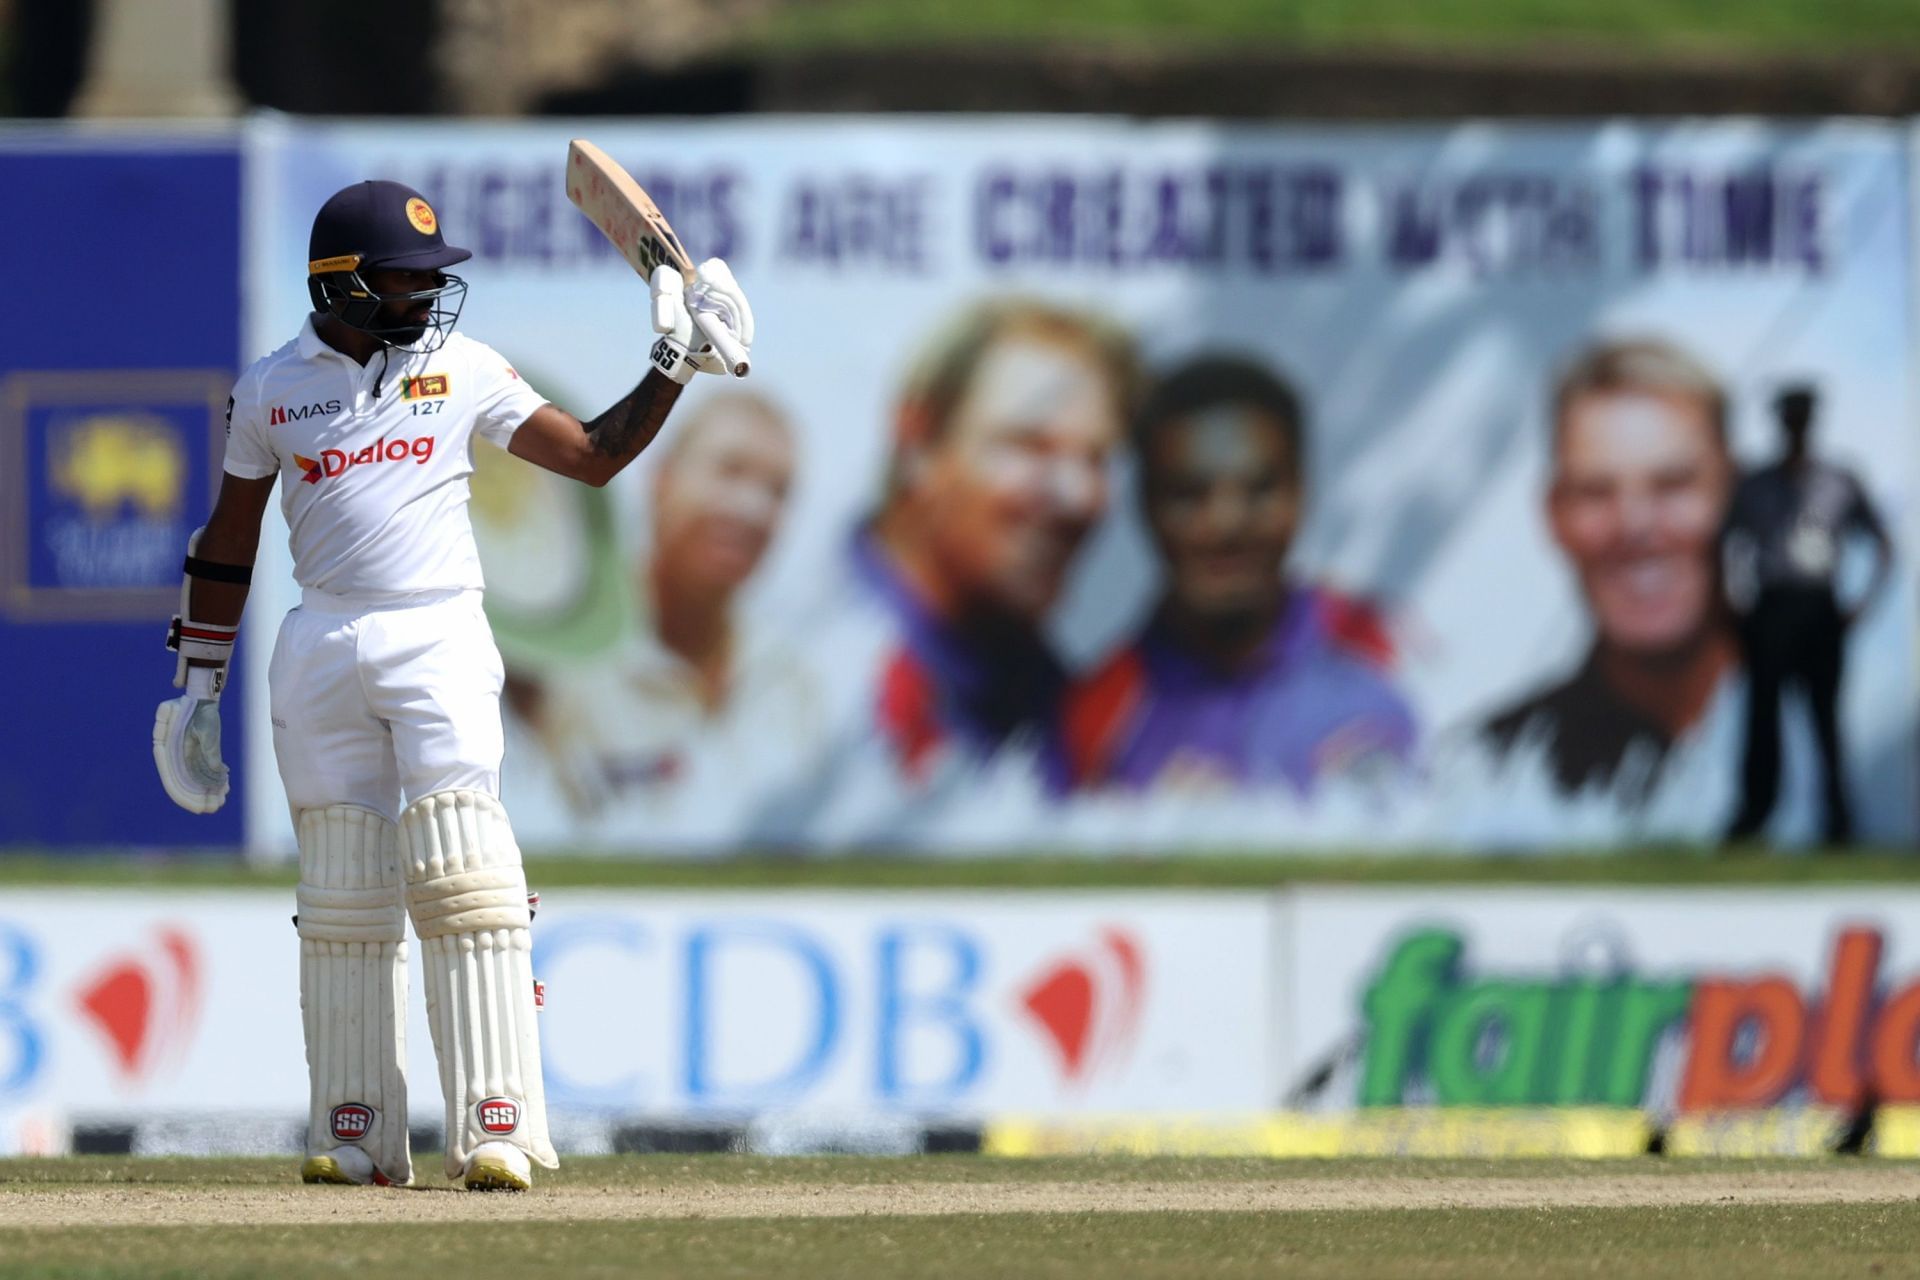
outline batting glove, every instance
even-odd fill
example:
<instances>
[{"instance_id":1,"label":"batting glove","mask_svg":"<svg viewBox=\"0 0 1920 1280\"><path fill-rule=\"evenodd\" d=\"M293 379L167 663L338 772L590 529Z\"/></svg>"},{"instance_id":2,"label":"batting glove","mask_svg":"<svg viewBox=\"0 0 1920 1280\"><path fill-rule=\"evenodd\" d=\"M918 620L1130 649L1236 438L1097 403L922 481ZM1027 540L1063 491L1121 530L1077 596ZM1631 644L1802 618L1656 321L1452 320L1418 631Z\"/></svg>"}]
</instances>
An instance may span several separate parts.
<instances>
[{"instance_id":1,"label":"batting glove","mask_svg":"<svg viewBox=\"0 0 1920 1280\"><path fill-rule=\"evenodd\" d=\"M652 364L666 376L684 385L696 371L725 375L732 371L695 324L695 314L704 314L724 327L740 345L743 354L750 349L754 336L754 321L748 300L724 261L715 257L701 263L690 286L678 270L665 264L656 268L650 280L653 328L659 336L651 351Z\"/></svg>"},{"instance_id":2,"label":"batting glove","mask_svg":"<svg viewBox=\"0 0 1920 1280\"><path fill-rule=\"evenodd\" d=\"M218 811L229 791L229 770L221 760L218 673L217 668L195 667L188 671L187 693L158 705L153 732L153 755L163 786L174 803L191 812L206 814Z\"/></svg>"}]
</instances>

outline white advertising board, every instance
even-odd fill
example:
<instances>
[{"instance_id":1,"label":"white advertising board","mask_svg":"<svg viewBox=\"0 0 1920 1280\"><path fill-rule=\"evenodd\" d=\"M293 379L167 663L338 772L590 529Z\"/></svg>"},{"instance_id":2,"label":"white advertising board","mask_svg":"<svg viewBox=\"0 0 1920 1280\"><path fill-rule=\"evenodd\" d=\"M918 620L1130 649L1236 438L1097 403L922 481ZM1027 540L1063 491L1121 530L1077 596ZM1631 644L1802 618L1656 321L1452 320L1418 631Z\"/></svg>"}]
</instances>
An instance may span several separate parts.
<instances>
[{"instance_id":1,"label":"white advertising board","mask_svg":"<svg viewBox=\"0 0 1920 1280\"><path fill-rule=\"evenodd\" d=\"M989 1113L1254 1109L1270 1099L1275 1003L1269 972L1272 899L1260 894L889 893L693 894L563 891L551 893L535 924L535 969L550 991L541 1023L548 1095L555 1114L741 1120L772 1114L978 1118ZM16 890L0 901L0 1108L17 1134L31 1117L149 1119L176 1113L303 1116L306 1092L291 894ZM414 991L408 1041L413 1120L438 1123L438 1089L420 995Z\"/></svg>"}]
</instances>

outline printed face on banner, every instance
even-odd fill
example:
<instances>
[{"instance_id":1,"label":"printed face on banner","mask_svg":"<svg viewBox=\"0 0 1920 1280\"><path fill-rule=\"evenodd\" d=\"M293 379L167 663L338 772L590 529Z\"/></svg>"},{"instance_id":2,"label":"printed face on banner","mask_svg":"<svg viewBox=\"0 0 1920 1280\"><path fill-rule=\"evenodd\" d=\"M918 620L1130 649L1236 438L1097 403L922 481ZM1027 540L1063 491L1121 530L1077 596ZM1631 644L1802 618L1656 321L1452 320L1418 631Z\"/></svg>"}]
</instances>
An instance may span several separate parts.
<instances>
[{"instance_id":1,"label":"printed face on banner","mask_svg":"<svg viewBox=\"0 0 1920 1280\"><path fill-rule=\"evenodd\" d=\"M1302 503L1295 444L1288 425L1271 413L1246 405L1223 405L1175 420L1157 431L1140 462L1144 478L1145 515L1166 564L1170 593L1183 608L1200 617L1259 617L1279 595L1282 567L1300 521Z\"/></svg>"},{"instance_id":2,"label":"printed face on banner","mask_svg":"<svg viewBox=\"0 0 1920 1280\"><path fill-rule=\"evenodd\" d=\"M1056 601L1075 553L1107 507L1107 462L1123 430L1116 392L1090 350L1050 334L1012 332L987 347L946 423L926 426L932 438L912 450L906 461L908 486L926 505L932 556L956 595L1036 623Z\"/></svg>"},{"instance_id":3,"label":"printed face on banner","mask_svg":"<svg viewBox=\"0 0 1920 1280\"><path fill-rule=\"evenodd\" d=\"M730 595L744 585L761 562L783 517L796 466L792 429L777 407L758 397L735 394L708 400L681 426L656 474L653 493L655 569Z\"/></svg>"},{"instance_id":4,"label":"printed face on banner","mask_svg":"<svg viewBox=\"0 0 1920 1280\"><path fill-rule=\"evenodd\" d=\"M1658 654L1676 652L1697 639L1718 606L1718 539L1731 490L1731 466L1720 429L1702 399L1684 394L1594 393L1578 395L1566 407L1557 434L1557 457L1549 504L1554 536L1575 571L1602 642L1626 652Z\"/></svg>"}]
</instances>

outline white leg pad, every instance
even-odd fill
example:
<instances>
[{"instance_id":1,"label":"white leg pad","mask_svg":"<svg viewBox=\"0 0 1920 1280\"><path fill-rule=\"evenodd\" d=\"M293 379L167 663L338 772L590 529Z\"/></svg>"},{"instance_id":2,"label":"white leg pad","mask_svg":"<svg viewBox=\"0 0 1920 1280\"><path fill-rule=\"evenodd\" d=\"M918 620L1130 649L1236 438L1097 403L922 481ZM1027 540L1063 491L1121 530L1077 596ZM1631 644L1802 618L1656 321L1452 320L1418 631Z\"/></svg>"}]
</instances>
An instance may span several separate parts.
<instances>
[{"instance_id":1,"label":"white leg pad","mask_svg":"<svg viewBox=\"0 0 1920 1280\"><path fill-rule=\"evenodd\" d=\"M411 1181L405 1067L407 956L402 882L396 827L384 817L357 806L336 805L301 811L296 822L301 875L297 891L298 931L301 941L301 1001L310 1080L309 1155L319 1155L349 1144L365 1151L383 1177L401 1185Z\"/></svg>"},{"instance_id":2,"label":"white leg pad","mask_svg":"<svg viewBox=\"0 0 1920 1280\"><path fill-rule=\"evenodd\" d=\"M503 806L489 794L471 789L435 792L415 802L401 815L401 843L409 906L420 941L428 1011L446 1106L446 1167L449 1178L461 1176L468 1156L482 1142L507 1142L548 1168L559 1163L549 1138L535 1013L528 903L521 857Z\"/></svg>"}]
</instances>

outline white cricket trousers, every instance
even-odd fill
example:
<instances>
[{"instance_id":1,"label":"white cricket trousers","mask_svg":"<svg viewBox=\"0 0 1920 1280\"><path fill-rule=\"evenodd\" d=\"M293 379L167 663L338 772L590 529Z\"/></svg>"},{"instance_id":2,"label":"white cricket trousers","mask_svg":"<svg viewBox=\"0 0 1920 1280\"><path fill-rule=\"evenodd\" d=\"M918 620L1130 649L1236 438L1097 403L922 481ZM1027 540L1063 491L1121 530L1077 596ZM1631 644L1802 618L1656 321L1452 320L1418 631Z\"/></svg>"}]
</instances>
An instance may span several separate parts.
<instances>
[{"instance_id":1,"label":"white cricket trousers","mask_svg":"<svg viewBox=\"0 0 1920 1280\"><path fill-rule=\"evenodd\" d=\"M396 821L406 804L435 791L472 788L497 797L504 742L500 713L503 666L477 590L427 593L397 604L356 601L308 589L281 625L268 672L275 753L290 807L295 812L339 803L362 806Z\"/></svg>"}]
</instances>

